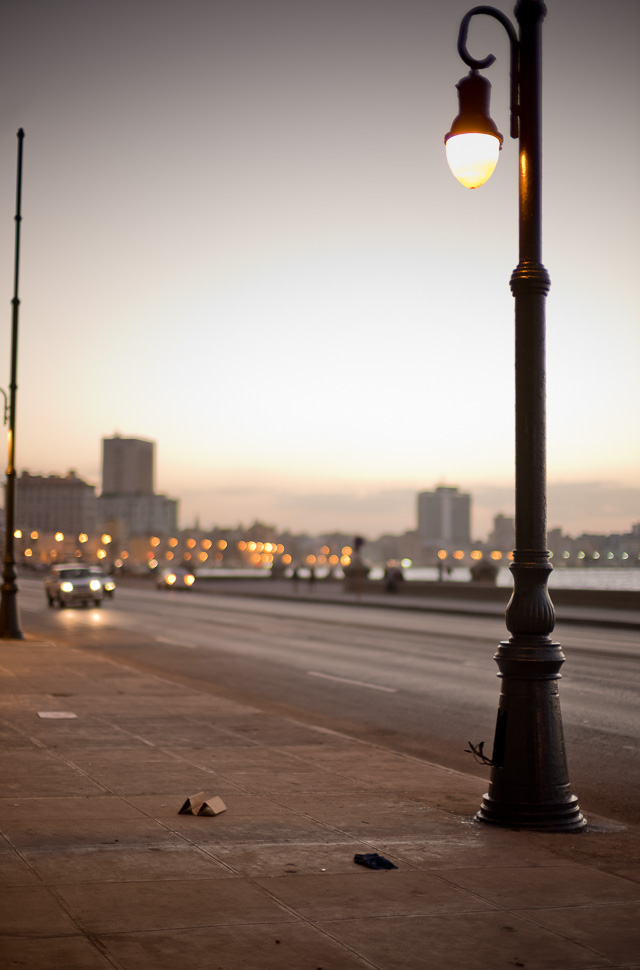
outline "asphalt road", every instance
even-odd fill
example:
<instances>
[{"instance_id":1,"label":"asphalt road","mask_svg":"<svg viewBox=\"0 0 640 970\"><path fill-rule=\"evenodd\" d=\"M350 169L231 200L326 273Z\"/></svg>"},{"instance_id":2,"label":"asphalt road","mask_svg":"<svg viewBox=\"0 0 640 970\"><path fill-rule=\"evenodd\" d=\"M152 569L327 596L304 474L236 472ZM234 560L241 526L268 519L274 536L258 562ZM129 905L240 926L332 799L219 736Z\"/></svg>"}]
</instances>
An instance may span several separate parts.
<instances>
[{"instance_id":1,"label":"asphalt road","mask_svg":"<svg viewBox=\"0 0 640 970\"><path fill-rule=\"evenodd\" d=\"M19 599L22 628L39 637L61 640L83 649L98 650L118 660L208 690L225 693L250 704L380 743L485 778L489 769L478 766L464 748L484 740L491 751L499 688L493 656L497 643L507 635L501 619L341 605L314 604L123 587L99 609L48 610L40 581L21 578ZM559 624L554 634L568 655L560 690L571 781L584 812L628 822L640 822L639 640L637 631Z\"/></svg>"}]
</instances>

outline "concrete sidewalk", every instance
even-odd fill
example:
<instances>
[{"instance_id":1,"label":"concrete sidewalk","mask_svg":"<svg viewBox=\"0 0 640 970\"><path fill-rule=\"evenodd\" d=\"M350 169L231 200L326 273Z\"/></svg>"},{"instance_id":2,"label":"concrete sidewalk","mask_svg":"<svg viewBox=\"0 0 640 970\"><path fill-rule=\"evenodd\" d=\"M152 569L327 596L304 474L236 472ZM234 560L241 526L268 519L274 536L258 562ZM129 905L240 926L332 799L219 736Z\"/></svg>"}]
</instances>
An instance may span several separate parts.
<instances>
[{"instance_id":1,"label":"concrete sidewalk","mask_svg":"<svg viewBox=\"0 0 640 970\"><path fill-rule=\"evenodd\" d=\"M593 970L612 967L640 968L640 831L595 818L581 835L549 834L502 830L471 821L487 782L368 744L289 720L117 664L91 652L28 640L0 642L0 719L3 790L0 799L0 880L4 889L0 918L0 967L36 970L271 970L502 970ZM228 810L215 818L178 815L185 798L198 792L223 798ZM399 868L373 872L353 863L355 853L379 852Z\"/></svg>"}]
</instances>

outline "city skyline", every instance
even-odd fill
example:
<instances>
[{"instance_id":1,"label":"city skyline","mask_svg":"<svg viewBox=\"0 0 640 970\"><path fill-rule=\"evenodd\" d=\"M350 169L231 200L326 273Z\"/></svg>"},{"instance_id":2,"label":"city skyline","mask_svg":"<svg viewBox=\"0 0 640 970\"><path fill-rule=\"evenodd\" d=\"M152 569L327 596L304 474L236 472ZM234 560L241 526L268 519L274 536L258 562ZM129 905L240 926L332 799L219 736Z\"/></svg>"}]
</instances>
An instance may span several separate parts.
<instances>
[{"instance_id":1,"label":"city skyline","mask_svg":"<svg viewBox=\"0 0 640 970\"><path fill-rule=\"evenodd\" d=\"M0 385L7 387L15 198L16 130L25 127L16 465L35 474L64 474L72 467L85 480L100 482L100 437L117 433L158 441L157 490L180 499L181 524L264 520L295 531L398 532L415 527L415 493L451 483L474 495L472 535L486 536L495 513L513 514L513 300L507 283L517 260L517 159L515 145L507 137L496 172L484 189L466 192L448 172L442 141L457 109L455 83L467 72L456 52L457 27L469 4L400 0L257 3L123 2L92 8L75 0L25 0L6 11L0 63L0 257L5 289L5 331L0 343ZM579 4L550 0L543 29L544 261L552 280L548 303L549 529L560 525L569 533L626 531L640 516L639 400L635 387L640 334L636 293L638 186L633 176L640 143L636 108L640 85L636 50L640 10L632 0ZM501 27L475 17L469 49L498 57L486 74L493 86L492 116L507 132L508 50Z\"/></svg>"},{"instance_id":2,"label":"city skyline","mask_svg":"<svg viewBox=\"0 0 640 970\"><path fill-rule=\"evenodd\" d=\"M341 532L347 534L363 534L368 539L376 539L384 535L398 535L419 530L419 505L421 493L441 490L470 492L471 541L486 542L494 527L496 516L513 516L513 496L508 488L486 488L475 494L467 489L440 482L414 492L373 493L357 496L317 496L315 501L327 503L322 507L333 526L313 530L305 526L304 505L292 512L290 520L253 514L248 506L240 517L205 520L197 514L193 519L180 514L177 528L182 532L196 526L203 529L249 527L258 522L274 527L280 533L320 535ZM560 516L550 520L549 531L559 529L568 536L627 534L638 521L638 489L631 489L625 494L616 489L613 495L603 486L589 483L579 486L560 484L550 487L550 506ZM585 528L580 517L595 500L604 509L600 527ZM351 528L364 507L364 514L377 523L372 529ZM106 495L100 488L100 478L104 482L103 468L95 481L89 480L85 483L95 489L97 495ZM76 470L70 469L64 474L41 472L43 477L75 478ZM177 501L180 510L180 497L154 493L168 505ZM155 464L155 442L144 441L154 449L152 460ZM24 470L27 475L33 474L32 470ZM130 439L136 444L140 439ZM597 498L592 494L597 488ZM621 523L612 526L613 521Z\"/></svg>"}]
</instances>

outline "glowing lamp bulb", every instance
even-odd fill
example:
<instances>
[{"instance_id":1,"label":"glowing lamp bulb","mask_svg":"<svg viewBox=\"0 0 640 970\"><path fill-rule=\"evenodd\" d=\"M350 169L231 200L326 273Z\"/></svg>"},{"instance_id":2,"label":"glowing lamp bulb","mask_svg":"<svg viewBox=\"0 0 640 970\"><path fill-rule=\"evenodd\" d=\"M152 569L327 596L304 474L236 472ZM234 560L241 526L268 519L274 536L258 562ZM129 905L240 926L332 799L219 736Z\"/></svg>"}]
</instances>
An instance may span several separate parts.
<instances>
[{"instance_id":1,"label":"glowing lamp bulb","mask_svg":"<svg viewBox=\"0 0 640 970\"><path fill-rule=\"evenodd\" d=\"M453 174L463 186L472 189L482 186L491 176L497 164L500 148L500 140L493 135L480 133L466 133L453 136L448 139L446 145L446 151L447 161Z\"/></svg>"},{"instance_id":2,"label":"glowing lamp bulb","mask_svg":"<svg viewBox=\"0 0 640 970\"><path fill-rule=\"evenodd\" d=\"M487 79L472 70L469 75L459 81L457 85L459 104L459 112L445 138L447 160L453 174L465 187L476 188L484 184L494 171L503 140L503 138L489 114L490 84Z\"/></svg>"}]
</instances>

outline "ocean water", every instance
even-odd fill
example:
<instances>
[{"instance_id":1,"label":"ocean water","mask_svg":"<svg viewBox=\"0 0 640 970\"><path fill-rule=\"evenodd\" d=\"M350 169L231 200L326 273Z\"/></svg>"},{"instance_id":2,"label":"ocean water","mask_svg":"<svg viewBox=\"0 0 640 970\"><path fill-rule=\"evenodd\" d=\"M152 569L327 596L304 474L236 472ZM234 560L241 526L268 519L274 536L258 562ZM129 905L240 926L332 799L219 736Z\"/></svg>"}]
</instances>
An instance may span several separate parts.
<instances>
[{"instance_id":1,"label":"ocean water","mask_svg":"<svg viewBox=\"0 0 640 970\"><path fill-rule=\"evenodd\" d=\"M640 591L640 568L632 567L606 567L602 568L582 567L558 567L551 572L548 583L549 589L557 588L623 590L631 590ZM408 580L437 580L439 571L434 567L407 569L404 576ZM497 579L497 585L503 587L511 587L514 581L508 567L500 567ZM470 570L464 567L454 569L448 580L454 582L468 582L470 578Z\"/></svg>"},{"instance_id":2,"label":"ocean water","mask_svg":"<svg viewBox=\"0 0 640 970\"><path fill-rule=\"evenodd\" d=\"M550 589L557 588L623 590L640 591L640 568L634 567L619 568L615 567L594 568L590 567L560 567L554 569L550 575L548 584ZM260 568L243 568L233 569L221 567L205 568L198 569L198 575L205 577L228 577L266 579L270 578L270 570ZM438 579L438 570L434 567L417 567L404 570L405 580L435 581ZM470 582L470 570L464 566L453 570L447 581L466 583ZM497 585L503 587L511 587L514 581L508 567L501 567L498 574ZM383 571L382 567L373 567L370 574L370 579L382 579ZM315 575L320 580L326 576L326 568L318 567ZM301 580L307 578L309 574L305 567L299 567L299 573ZM342 572L338 569L337 576L341 576Z\"/></svg>"}]
</instances>

